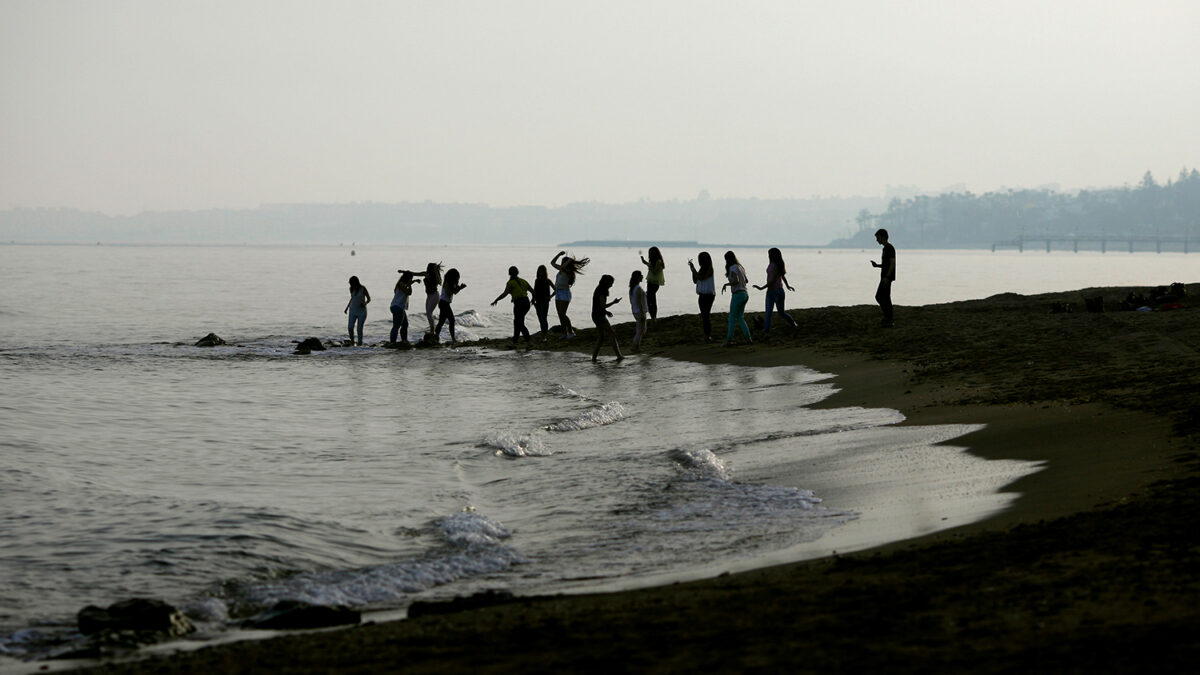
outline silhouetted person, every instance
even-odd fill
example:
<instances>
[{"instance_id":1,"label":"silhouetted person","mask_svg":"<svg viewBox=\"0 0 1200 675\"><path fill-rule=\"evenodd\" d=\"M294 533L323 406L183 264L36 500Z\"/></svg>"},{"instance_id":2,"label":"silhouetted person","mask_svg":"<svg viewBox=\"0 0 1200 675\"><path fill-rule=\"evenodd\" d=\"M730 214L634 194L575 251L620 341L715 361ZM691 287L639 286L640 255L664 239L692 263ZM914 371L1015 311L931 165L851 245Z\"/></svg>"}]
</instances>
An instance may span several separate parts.
<instances>
[{"instance_id":1,"label":"silhouetted person","mask_svg":"<svg viewBox=\"0 0 1200 675\"><path fill-rule=\"evenodd\" d=\"M797 328L797 323L784 309L784 303L786 295L785 289L795 291L786 280L786 267L780 249L771 247L768 252L769 264L766 270L767 281L763 286L755 285L754 288L766 291L765 320L764 333L769 333L771 328L773 309L777 311L793 328Z\"/></svg>"},{"instance_id":2,"label":"silhouetted person","mask_svg":"<svg viewBox=\"0 0 1200 675\"><path fill-rule=\"evenodd\" d=\"M539 265L533 287L533 303L539 323L541 339L545 339L548 335L548 310L555 293L554 287L548 276L548 271L545 265Z\"/></svg>"},{"instance_id":3,"label":"silhouetted person","mask_svg":"<svg viewBox=\"0 0 1200 675\"><path fill-rule=\"evenodd\" d=\"M701 265L698 269L690 259L689 264L692 274L692 279L696 286L696 290L705 340L710 342L712 333L711 322L711 310L716 298L715 276L713 264L710 254L702 251L697 257Z\"/></svg>"},{"instance_id":4,"label":"silhouetted person","mask_svg":"<svg viewBox=\"0 0 1200 675\"><path fill-rule=\"evenodd\" d=\"M641 257L642 262L648 267L645 277L647 283L646 294L648 305L649 317L653 322L657 318L657 293L660 287L665 285L665 263L660 250L657 246L651 246L648 251L649 259Z\"/></svg>"},{"instance_id":5,"label":"silhouetted person","mask_svg":"<svg viewBox=\"0 0 1200 675\"><path fill-rule=\"evenodd\" d=\"M731 299L728 320L727 336L724 344L725 348L731 346L734 335L735 327L740 328L748 343L753 343L749 327L744 318L744 310L749 298L747 288L749 283L745 271L732 251L727 251L724 256L727 282L720 288L723 294L727 287L731 292Z\"/></svg>"},{"instance_id":6,"label":"silhouetted person","mask_svg":"<svg viewBox=\"0 0 1200 675\"><path fill-rule=\"evenodd\" d=\"M883 246L881 263L871 262L873 267L880 268L881 272L880 282L875 298L882 310L883 316L881 327L894 327L893 305L891 298L891 286L895 279L896 265L896 250L888 241L888 233L886 229L880 229L875 232L875 237L878 243Z\"/></svg>"},{"instance_id":7,"label":"silhouetted person","mask_svg":"<svg viewBox=\"0 0 1200 675\"><path fill-rule=\"evenodd\" d=\"M611 275L603 275L599 281L593 295L592 306L592 318L597 330L597 341L593 353L592 360L596 362L600 351L606 339L610 340L618 361L623 359L615 333L608 319L613 315L607 308L618 303L620 298L607 303L608 293L615 281Z\"/></svg>"},{"instance_id":8,"label":"silhouetted person","mask_svg":"<svg viewBox=\"0 0 1200 675\"><path fill-rule=\"evenodd\" d=\"M460 272L455 268L451 268L445 275L438 304L439 314L438 321L433 333L435 339L440 339L441 330L443 325L448 323L451 343L456 342L455 329L455 319L451 303L455 295L466 288L466 284L460 283Z\"/></svg>"},{"instance_id":9,"label":"silhouetted person","mask_svg":"<svg viewBox=\"0 0 1200 675\"><path fill-rule=\"evenodd\" d=\"M555 282L555 305L563 332L562 339L574 338L573 327L567 313L572 298L571 289L578 276L589 262L589 258L572 258L566 255L566 251L560 251L551 260L551 266L558 270ZM560 257L562 261L560 265L559 261Z\"/></svg>"},{"instance_id":10,"label":"silhouetted person","mask_svg":"<svg viewBox=\"0 0 1200 675\"><path fill-rule=\"evenodd\" d=\"M357 327L357 345L362 346L364 324L367 317L367 306L371 300L370 295L365 286L361 284L357 276L350 276L349 281L349 287L350 299L344 311L348 316L348 330L350 341L354 345L355 335L355 330Z\"/></svg>"},{"instance_id":11,"label":"silhouetted person","mask_svg":"<svg viewBox=\"0 0 1200 675\"><path fill-rule=\"evenodd\" d=\"M523 335L528 349L531 344L530 332L525 324L525 318L531 306L529 296L532 288L528 282L519 276L519 269L513 265L508 271L510 277L503 291L490 305L494 306L507 295L511 297L514 311L514 331L512 341L513 348L517 347L519 337Z\"/></svg>"}]
</instances>

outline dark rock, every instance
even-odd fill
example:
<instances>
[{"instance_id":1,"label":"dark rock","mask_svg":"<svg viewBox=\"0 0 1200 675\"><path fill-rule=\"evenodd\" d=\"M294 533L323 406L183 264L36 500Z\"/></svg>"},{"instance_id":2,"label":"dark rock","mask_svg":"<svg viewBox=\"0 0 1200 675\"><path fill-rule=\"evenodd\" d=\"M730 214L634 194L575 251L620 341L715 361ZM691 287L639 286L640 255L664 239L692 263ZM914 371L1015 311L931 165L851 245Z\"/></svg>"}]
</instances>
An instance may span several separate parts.
<instances>
[{"instance_id":1,"label":"dark rock","mask_svg":"<svg viewBox=\"0 0 1200 675\"><path fill-rule=\"evenodd\" d=\"M224 345L227 343L221 338L213 333L210 333L195 343L196 347L210 347Z\"/></svg>"},{"instance_id":2,"label":"dark rock","mask_svg":"<svg viewBox=\"0 0 1200 675\"><path fill-rule=\"evenodd\" d=\"M80 633L90 635L102 632L137 631L147 631L176 637L193 632L196 628L179 610L161 600L151 599L130 599L115 603L106 609L88 605L77 614Z\"/></svg>"},{"instance_id":3,"label":"dark rock","mask_svg":"<svg viewBox=\"0 0 1200 675\"><path fill-rule=\"evenodd\" d=\"M440 341L438 337L430 333L426 333L419 342L415 343L415 347L419 349L436 348L440 346Z\"/></svg>"},{"instance_id":4,"label":"dark rock","mask_svg":"<svg viewBox=\"0 0 1200 675\"><path fill-rule=\"evenodd\" d=\"M247 620L242 625L248 628L282 630L320 628L334 626L356 624L362 620L360 612L341 606L336 607L316 605L294 600L285 600L277 603L269 610Z\"/></svg>"},{"instance_id":5,"label":"dark rock","mask_svg":"<svg viewBox=\"0 0 1200 675\"><path fill-rule=\"evenodd\" d=\"M297 354L308 354L314 351L323 351L327 349L322 342L317 338L313 337L309 337L304 340L297 343L297 347L294 353Z\"/></svg>"},{"instance_id":6,"label":"dark rock","mask_svg":"<svg viewBox=\"0 0 1200 675\"><path fill-rule=\"evenodd\" d=\"M409 618L416 618L421 616L449 614L486 607L505 604L512 602L514 598L513 593L502 590L488 590L468 596L462 596L456 597L449 601L432 602L428 601L418 601L409 606L407 613Z\"/></svg>"},{"instance_id":7,"label":"dark rock","mask_svg":"<svg viewBox=\"0 0 1200 675\"><path fill-rule=\"evenodd\" d=\"M412 344L406 341L402 341L398 342L391 342L384 344L385 348L398 350L405 351L413 349L415 347Z\"/></svg>"}]
</instances>

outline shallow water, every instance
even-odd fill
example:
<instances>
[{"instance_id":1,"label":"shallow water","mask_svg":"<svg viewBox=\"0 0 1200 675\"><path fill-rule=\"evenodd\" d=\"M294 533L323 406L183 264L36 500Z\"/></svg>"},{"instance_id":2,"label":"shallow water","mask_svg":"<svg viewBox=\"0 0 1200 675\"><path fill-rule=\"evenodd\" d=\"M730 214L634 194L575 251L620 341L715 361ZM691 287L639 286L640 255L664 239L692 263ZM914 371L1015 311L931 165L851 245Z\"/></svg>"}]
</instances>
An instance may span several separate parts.
<instances>
[{"instance_id":1,"label":"shallow water","mask_svg":"<svg viewBox=\"0 0 1200 675\"><path fill-rule=\"evenodd\" d=\"M580 355L465 349L403 352L368 346L292 356L295 338L340 338L348 271L418 265L434 253L472 262L469 289L456 302L463 338L506 335L508 307L489 308L511 260L549 258L542 249L473 249L362 251L352 258L338 248L0 247L0 442L6 462L0 473L0 656L28 657L44 650L46 637L70 632L77 609L135 596L157 596L181 605L209 631L285 597L374 609L402 608L417 598L442 597L491 587L532 593L625 587L867 546L985 517L1012 499L997 490L1037 467L1020 462L984 462L946 443L975 427L893 427L903 416L884 409L809 409L833 390L820 374L806 369L705 366L645 357L595 364ZM377 294L368 333L385 338L387 285L360 271ZM664 314L691 311L691 287L670 286L660 301ZM597 274L629 251L597 251L591 271ZM205 350L191 343L212 330L233 344ZM819 260L834 269L853 260L841 252ZM812 252L797 272L820 267Z\"/></svg>"}]
</instances>

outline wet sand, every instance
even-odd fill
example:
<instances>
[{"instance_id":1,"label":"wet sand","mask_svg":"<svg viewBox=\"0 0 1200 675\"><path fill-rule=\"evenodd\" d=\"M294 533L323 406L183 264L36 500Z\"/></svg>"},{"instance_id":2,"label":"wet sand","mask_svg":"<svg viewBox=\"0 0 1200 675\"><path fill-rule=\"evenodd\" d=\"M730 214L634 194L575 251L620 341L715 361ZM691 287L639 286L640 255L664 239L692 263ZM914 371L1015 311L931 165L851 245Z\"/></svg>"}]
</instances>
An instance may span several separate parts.
<instances>
[{"instance_id":1,"label":"wet sand","mask_svg":"<svg viewBox=\"0 0 1200 675\"><path fill-rule=\"evenodd\" d=\"M1042 461L1046 467L1005 489L1020 493L1008 510L982 521L872 549L641 590L614 593L516 599L473 608L435 607L416 619L225 645L152 660L106 665L97 670L116 673L309 672L818 671L955 672L1192 671L1200 659L1200 434L1200 311L1084 313L1082 297L1103 295L1110 309L1129 289L1090 289L1078 292L1027 296L1005 295L976 301L897 309L897 328L879 329L876 306L790 310L801 328L778 330L770 340L726 349L699 340L698 317L666 317L653 326L642 352L686 360L766 366L803 365L834 375L839 392L821 406L857 405L900 409L908 424L983 424L981 429L951 442L985 458ZM548 341L548 348L588 349L594 344L588 330L575 342ZM1076 312L1051 314L1053 302L1072 302ZM623 345L629 344L631 325L617 325ZM1200 284L1187 287L1193 305L1200 296ZM714 326L723 329L725 315L714 315Z\"/></svg>"}]
</instances>

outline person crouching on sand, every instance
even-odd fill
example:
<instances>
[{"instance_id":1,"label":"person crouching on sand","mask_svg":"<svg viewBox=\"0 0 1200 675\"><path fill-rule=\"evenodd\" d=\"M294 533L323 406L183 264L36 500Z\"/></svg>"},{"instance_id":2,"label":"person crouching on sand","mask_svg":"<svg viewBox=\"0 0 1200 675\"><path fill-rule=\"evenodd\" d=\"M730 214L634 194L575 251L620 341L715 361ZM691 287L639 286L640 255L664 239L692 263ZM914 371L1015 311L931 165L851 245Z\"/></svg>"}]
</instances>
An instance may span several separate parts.
<instances>
[{"instance_id":1,"label":"person crouching on sand","mask_svg":"<svg viewBox=\"0 0 1200 675\"><path fill-rule=\"evenodd\" d=\"M530 301L528 295L532 289L528 282L518 276L519 272L517 267L511 266L508 271L510 277L503 292L490 304L494 306L507 295L511 296L514 313L514 331L512 341L513 348L517 347L519 336L523 335L528 349L532 346L530 333L525 324L525 318L530 308Z\"/></svg>"},{"instance_id":2,"label":"person crouching on sand","mask_svg":"<svg viewBox=\"0 0 1200 675\"><path fill-rule=\"evenodd\" d=\"M642 272L635 270L631 275L629 283L630 293L630 305L636 327L632 349L634 353L640 352L640 343L646 333L647 317L648 310L646 293L640 285L643 278Z\"/></svg>"},{"instance_id":3,"label":"person crouching on sand","mask_svg":"<svg viewBox=\"0 0 1200 675\"><path fill-rule=\"evenodd\" d=\"M453 298L457 293L466 288L465 284L459 283L461 273L455 268L450 268L445 276L438 305L439 313L439 318L433 334L436 340L440 335L442 327L448 321L451 343L455 342L455 319L451 305Z\"/></svg>"},{"instance_id":4,"label":"person crouching on sand","mask_svg":"<svg viewBox=\"0 0 1200 675\"><path fill-rule=\"evenodd\" d=\"M593 352L592 360L597 361L600 350L607 338L611 341L617 360L623 359L615 333L607 319L613 315L607 308L619 303L620 298L607 302L608 293L615 280L611 275L603 275L594 291L592 305L592 318L597 330L597 342Z\"/></svg>"},{"instance_id":5,"label":"person crouching on sand","mask_svg":"<svg viewBox=\"0 0 1200 675\"><path fill-rule=\"evenodd\" d=\"M371 300L367 287L361 284L357 276L350 276L349 281L349 287L350 299L344 311L348 316L348 331L351 344L355 344L355 331L357 327L357 346L363 346L363 330L367 314L367 306Z\"/></svg>"},{"instance_id":6,"label":"person crouching on sand","mask_svg":"<svg viewBox=\"0 0 1200 675\"><path fill-rule=\"evenodd\" d=\"M728 321L727 337L724 346L731 346L735 330L735 326L740 328L748 343L753 343L749 328L744 317L744 312L748 299L747 286L748 282L745 272L732 251L727 251L724 256L727 281L721 288L723 294L727 287L732 291Z\"/></svg>"},{"instance_id":7,"label":"person crouching on sand","mask_svg":"<svg viewBox=\"0 0 1200 675\"><path fill-rule=\"evenodd\" d=\"M555 282L555 305L563 332L562 339L567 339L575 337L572 325L567 315L567 311L571 300L571 288L584 267L591 261L587 258L576 258L566 257L566 251L561 251L552 258L551 265L558 271ZM562 258L561 264L557 261Z\"/></svg>"}]
</instances>

